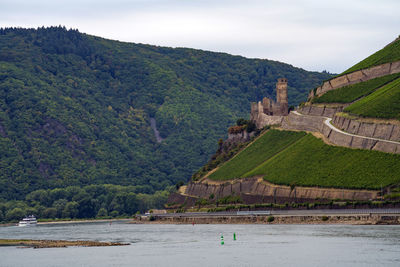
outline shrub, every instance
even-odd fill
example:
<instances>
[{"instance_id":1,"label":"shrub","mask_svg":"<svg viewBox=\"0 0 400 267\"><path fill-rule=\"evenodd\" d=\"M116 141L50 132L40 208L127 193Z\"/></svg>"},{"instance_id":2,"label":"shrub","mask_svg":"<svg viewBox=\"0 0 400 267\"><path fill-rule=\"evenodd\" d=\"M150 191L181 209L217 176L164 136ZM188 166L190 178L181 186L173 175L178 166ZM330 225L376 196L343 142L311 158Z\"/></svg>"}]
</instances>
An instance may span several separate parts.
<instances>
[{"instance_id":1,"label":"shrub","mask_svg":"<svg viewBox=\"0 0 400 267\"><path fill-rule=\"evenodd\" d=\"M326 221L330 218L326 216L322 216L322 221Z\"/></svg>"},{"instance_id":2,"label":"shrub","mask_svg":"<svg viewBox=\"0 0 400 267\"><path fill-rule=\"evenodd\" d=\"M274 216L270 216L267 218L267 222L273 222L274 220Z\"/></svg>"}]
</instances>

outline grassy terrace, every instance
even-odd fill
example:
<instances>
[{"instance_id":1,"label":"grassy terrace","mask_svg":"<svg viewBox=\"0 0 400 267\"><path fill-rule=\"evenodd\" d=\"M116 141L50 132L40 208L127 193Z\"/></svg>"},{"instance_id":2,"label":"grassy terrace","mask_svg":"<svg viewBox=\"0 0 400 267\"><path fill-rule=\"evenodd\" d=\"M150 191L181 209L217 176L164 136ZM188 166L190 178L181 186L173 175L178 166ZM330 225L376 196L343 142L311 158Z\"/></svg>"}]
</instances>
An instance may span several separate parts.
<instances>
[{"instance_id":1,"label":"grassy terrace","mask_svg":"<svg viewBox=\"0 0 400 267\"><path fill-rule=\"evenodd\" d=\"M380 50L363 60L347 70L338 76L345 74L353 72L359 70L382 64L391 62L398 61L400 60L400 39L396 40L396 41Z\"/></svg>"},{"instance_id":2,"label":"grassy terrace","mask_svg":"<svg viewBox=\"0 0 400 267\"><path fill-rule=\"evenodd\" d=\"M275 184L309 186L344 188L380 189L381 185L384 186L400 182L400 155L384 153L377 151L359 150L341 147L329 146L322 141L309 134L278 155L263 163L253 170L245 174L245 176L251 176L259 174L265 175L264 179Z\"/></svg>"},{"instance_id":3,"label":"grassy terrace","mask_svg":"<svg viewBox=\"0 0 400 267\"><path fill-rule=\"evenodd\" d=\"M213 180L226 180L238 178L251 177L257 175L264 175L264 179L275 184L305 186L331 187L340 188L367 189L379 189L383 186L400 183L400 155L385 153L377 151L360 150L327 145L323 141L303 132L295 132L271 130L265 134L210 176Z\"/></svg>"},{"instance_id":4,"label":"grassy terrace","mask_svg":"<svg viewBox=\"0 0 400 267\"><path fill-rule=\"evenodd\" d=\"M371 93L378 88L383 86L388 83L400 77L400 73L398 73L377 78L367 81L344 87L334 90L328 92L319 97L314 98L312 101L314 103L349 103L354 101Z\"/></svg>"},{"instance_id":5,"label":"grassy terrace","mask_svg":"<svg viewBox=\"0 0 400 267\"><path fill-rule=\"evenodd\" d=\"M351 105L344 110L344 111L364 117L384 118L391 119L400 119L400 77L398 79L390 83Z\"/></svg>"},{"instance_id":6,"label":"grassy terrace","mask_svg":"<svg viewBox=\"0 0 400 267\"><path fill-rule=\"evenodd\" d=\"M208 177L213 180L228 180L243 177L243 174L253 169L260 164L283 150L301 138L305 136L305 133L301 132L296 132L273 130L269 130L241 152L235 157L223 165L215 172Z\"/></svg>"}]
</instances>

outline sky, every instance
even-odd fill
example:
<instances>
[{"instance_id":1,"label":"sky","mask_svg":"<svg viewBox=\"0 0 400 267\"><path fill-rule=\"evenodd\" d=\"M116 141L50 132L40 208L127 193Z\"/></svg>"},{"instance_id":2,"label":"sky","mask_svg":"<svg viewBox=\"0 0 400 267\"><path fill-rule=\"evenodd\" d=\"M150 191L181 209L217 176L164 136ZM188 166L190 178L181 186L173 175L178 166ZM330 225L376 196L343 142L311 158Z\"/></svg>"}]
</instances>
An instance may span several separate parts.
<instances>
[{"instance_id":1,"label":"sky","mask_svg":"<svg viewBox=\"0 0 400 267\"><path fill-rule=\"evenodd\" d=\"M384 46L400 35L400 0L263 0L96 0L0 0L0 27L21 27L62 26L77 29L81 32L110 39L131 42L173 47L186 47L221 52L253 58L260 58L280 61L311 71L328 71L332 73L340 73Z\"/></svg>"}]
</instances>

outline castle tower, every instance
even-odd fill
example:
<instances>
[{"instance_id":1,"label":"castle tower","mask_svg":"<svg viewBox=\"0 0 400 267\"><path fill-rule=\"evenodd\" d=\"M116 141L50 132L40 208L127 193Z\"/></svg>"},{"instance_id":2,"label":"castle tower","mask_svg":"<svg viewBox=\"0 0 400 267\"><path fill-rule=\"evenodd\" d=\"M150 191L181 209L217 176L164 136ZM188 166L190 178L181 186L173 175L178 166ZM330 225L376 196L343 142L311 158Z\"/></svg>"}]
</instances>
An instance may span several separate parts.
<instances>
[{"instance_id":1,"label":"castle tower","mask_svg":"<svg viewBox=\"0 0 400 267\"><path fill-rule=\"evenodd\" d=\"M276 84L277 99L277 103L279 106L280 112L282 116L288 115L288 102L287 83L287 79L285 78L279 78L277 83Z\"/></svg>"}]
</instances>

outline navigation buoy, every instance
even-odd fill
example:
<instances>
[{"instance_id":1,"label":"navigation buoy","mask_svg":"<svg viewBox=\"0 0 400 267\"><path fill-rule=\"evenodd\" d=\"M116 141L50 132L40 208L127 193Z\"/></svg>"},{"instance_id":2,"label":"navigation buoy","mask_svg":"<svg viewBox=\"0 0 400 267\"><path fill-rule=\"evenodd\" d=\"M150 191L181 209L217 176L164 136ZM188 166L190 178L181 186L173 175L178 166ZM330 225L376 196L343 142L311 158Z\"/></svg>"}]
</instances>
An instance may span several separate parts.
<instances>
[{"instance_id":1,"label":"navigation buoy","mask_svg":"<svg viewBox=\"0 0 400 267\"><path fill-rule=\"evenodd\" d=\"M224 245L224 238L222 234L221 235L221 245Z\"/></svg>"},{"instance_id":2,"label":"navigation buoy","mask_svg":"<svg viewBox=\"0 0 400 267\"><path fill-rule=\"evenodd\" d=\"M236 241L236 233L234 231L233 236L233 240Z\"/></svg>"}]
</instances>

